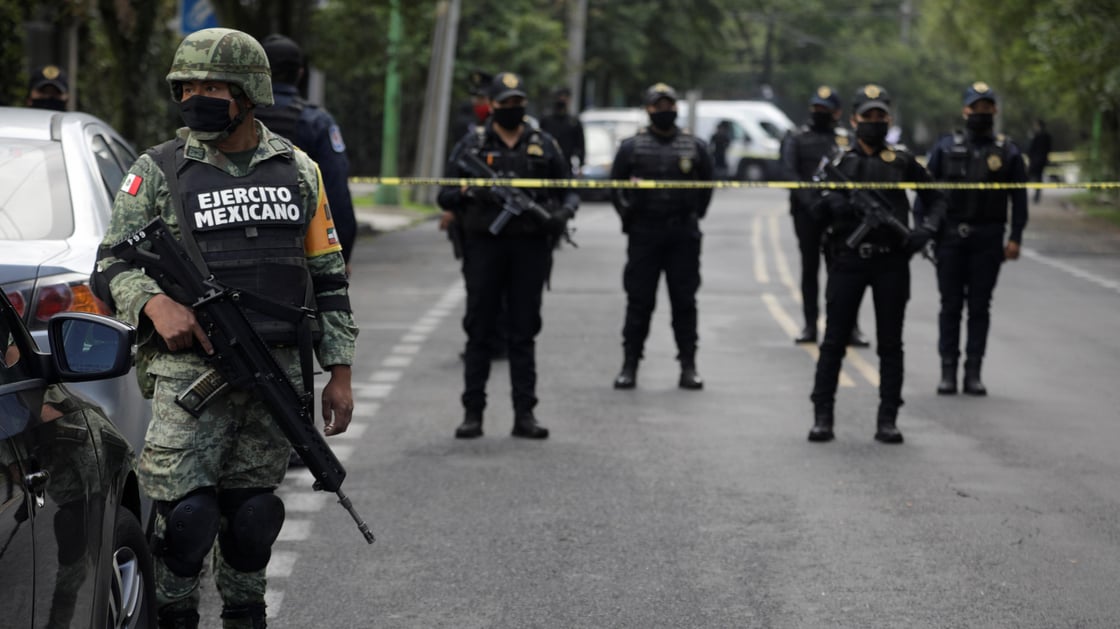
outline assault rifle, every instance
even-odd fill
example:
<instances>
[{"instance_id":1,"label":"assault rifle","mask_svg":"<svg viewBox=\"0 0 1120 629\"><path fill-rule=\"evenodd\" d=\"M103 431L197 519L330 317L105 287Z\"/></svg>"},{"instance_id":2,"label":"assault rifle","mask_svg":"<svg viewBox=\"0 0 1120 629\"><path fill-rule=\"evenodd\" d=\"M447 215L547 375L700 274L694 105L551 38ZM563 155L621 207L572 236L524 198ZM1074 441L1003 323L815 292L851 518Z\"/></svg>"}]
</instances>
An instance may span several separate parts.
<instances>
[{"instance_id":1,"label":"assault rifle","mask_svg":"<svg viewBox=\"0 0 1120 629\"><path fill-rule=\"evenodd\" d=\"M114 255L144 269L171 298L192 308L197 319L213 345L216 353L206 358L221 376L210 383L211 395L228 385L243 391L250 391L265 403L273 419L315 478L314 489L334 492L368 543L374 543L374 536L341 489L346 471L313 423L313 392L300 394L256 331L239 304L241 292L217 281L213 276L205 277L190 259L182 245L171 233L162 218L157 217L142 229L111 248Z\"/></svg>"},{"instance_id":2,"label":"assault rifle","mask_svg":"<svg viewBox=\"0 0 1120 629\"><path fill-rule=\"evenodd\" d=\"M513 217L518 216L525 212L529 212L533 216L545 223L552 219L549 211L533 200L530 196L520 189L504 186L490 186L489 190L504 207L501 212L488 228L491 234L497 235ZM463 152L457 160L458 165L474 178L497 179L501 178L476 154L469 150Z\"/></svg>"},{"instance_id":3,"label":"assault rifle","mask_svg":"<svg viewBox=\"0 0 1120 629\"><path fill-rule=\"evenodd\" d=\"M853 250L858 250L869 233L876 228L885 227L897 235L900 245L904 246L913 231L892 213L889 201L879 191L867 189L852 188L843 190L862 221L845 241L845 245ZM817 181L833 181L845 183L853 183L826 156L821 160L819 171L825 178L816 177ZM927 259L936 264L932 251L932 243L928 243L921 253Z\"/></svg>"}]
</instances>

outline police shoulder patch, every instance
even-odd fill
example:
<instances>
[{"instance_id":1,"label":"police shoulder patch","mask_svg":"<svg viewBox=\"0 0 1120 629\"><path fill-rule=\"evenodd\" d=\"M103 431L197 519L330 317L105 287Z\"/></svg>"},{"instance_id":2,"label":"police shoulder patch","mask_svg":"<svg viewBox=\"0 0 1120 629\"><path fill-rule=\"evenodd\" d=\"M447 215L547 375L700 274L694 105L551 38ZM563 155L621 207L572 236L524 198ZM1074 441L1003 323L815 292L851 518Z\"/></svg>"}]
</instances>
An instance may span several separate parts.
<instances>
[{"instance_id":1,"label":"police shoulder patch","mask_svg":"<svg viewBox=\"0 0 1120 629\"><path fill-rule=\"evenodd\" d=\"M889 163L894 162L897 157L896 152L890 149L885 149L880 152L880 157L884 162Z\"/></svg>"},{"instance_id":2,"label":"police shoulder patch","mask_svg":"<svg viewBox=\"0 0 1120 629\"><path fill-rule=\"evenodd\" d=\"M1003 164L1001 157L997 154L990 154L987 158L987 164L990 171L997 171L1001 169Z\"/></svg>"},{"instance_id":3,"label":"police shoulder patch","mask_svg":"<svg viewBox=\"0 0 1120 629\"><path fill-rule=\"evenodd\" d=\"M539 144L528 144L526 151L528 155L533 156L539 157L544 155L543 147Z\"/></svg>"},{"instance_id":4,"label":"police shoulder patch","mask_svg":"<svg viewBox=\"0 0 1120 629\"><path fill-rule=\"evenodd\" d=\"M345 151L345 146L339 126L336 124L332 124L329 129L329 136L331 143L332 149L336 152L340 153Z\"/></svg>"}]
</instances>

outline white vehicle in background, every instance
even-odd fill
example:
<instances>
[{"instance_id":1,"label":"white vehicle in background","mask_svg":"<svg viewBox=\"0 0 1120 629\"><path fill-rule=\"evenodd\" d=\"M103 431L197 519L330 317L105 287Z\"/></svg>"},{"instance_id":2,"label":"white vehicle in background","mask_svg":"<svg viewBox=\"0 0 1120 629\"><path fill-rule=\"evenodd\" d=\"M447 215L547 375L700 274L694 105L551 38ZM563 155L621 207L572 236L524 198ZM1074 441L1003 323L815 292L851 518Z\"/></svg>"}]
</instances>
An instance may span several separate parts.
<instances>
[{"instance_id":1,"label":"white vehicle in background","mask_svg":"<svg viewBox=\"0 0 1120 629\"><path fill-rule=\"evenodd\" d=\"M693 134L708 143L721 120L726 120L731 124L732 141L728 149L727 158L729 169L735 179L751 181L759 181L780 176L781 171L780 160L781 141L788 133L796 129L796 125L779 108L767 101L735 101L697 100ZM681 100L678 104L678 126L688 127L691 119L689 102Z\"/></svg>"},{"instance_id":2,"label":"white vehicle in background","mask_svg":"<svg viewBox=\"0 0 1120 629\"><path fill-rule=\"evenodd\" d=\"M585 141L585 160L581 174L584 179L605 181L609 179L613 160L623 140L632 136L649 123L649 117L643 108L593 108L581 112L580 121L584 129ZM608 188L580 189L580 198L590 201L605 201L611 196Z\"/></svg>"}]
</instances>

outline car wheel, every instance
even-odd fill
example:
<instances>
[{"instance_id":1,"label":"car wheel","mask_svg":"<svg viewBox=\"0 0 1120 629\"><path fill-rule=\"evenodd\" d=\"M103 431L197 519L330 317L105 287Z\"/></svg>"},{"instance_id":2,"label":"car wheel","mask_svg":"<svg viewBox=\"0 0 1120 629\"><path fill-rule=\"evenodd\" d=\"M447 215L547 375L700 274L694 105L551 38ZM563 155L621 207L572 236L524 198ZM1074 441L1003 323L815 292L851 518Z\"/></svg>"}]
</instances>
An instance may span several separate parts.
<instances>
[{"instance_id":1,"label":"car wheel","mask_svg":"<svg viewBox=\"0 0 1120 629\"><path fill-rule=\"evenodd\" d=\"M110 629L144 629L156 627L154 573L152 558L141 526L135 515L125 507L118 507L113 542L113 551L110 566L106 627Z\"/></svg>"},{"instance_id":2,"label":"car wheel","mask_svg":"<svg viewBox=\"0 0 1120 629\"><path fill-rule=\"evenodd\" d=\"M763 181L765 178L765 169L761 163L752 161L741 161L738 170L738 179L746 181Z\"/></svg>"}]
</instances>

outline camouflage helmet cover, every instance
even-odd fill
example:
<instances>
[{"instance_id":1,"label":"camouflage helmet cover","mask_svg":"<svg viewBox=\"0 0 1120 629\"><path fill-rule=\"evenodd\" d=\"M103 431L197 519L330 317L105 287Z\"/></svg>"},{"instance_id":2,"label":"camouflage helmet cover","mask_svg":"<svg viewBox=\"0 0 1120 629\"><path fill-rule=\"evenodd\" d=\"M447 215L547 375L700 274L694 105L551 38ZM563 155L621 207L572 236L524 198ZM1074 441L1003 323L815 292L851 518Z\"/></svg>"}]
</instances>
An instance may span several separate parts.
<instances>
[{"instance_id":1,"label":"camouflage helmet cover","mask_svg":"<svg viewBox=\"0 0 1120 629\"><path fill-rule=\"evenodd\" d=\"M181 91L176 87L179 82L196 80L225 82L238 86L254 105L262 106L273 105L273 99L270 66L264 49L254 37L240 31L224 28L211 28L197 31L187 36L179 45L166 78L174 98L178 101Z\"/></svg>"}]
</instances>

